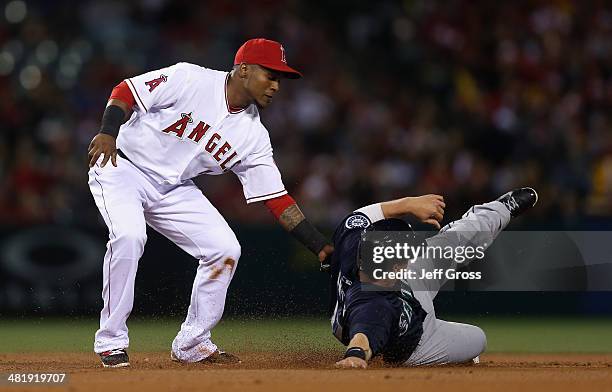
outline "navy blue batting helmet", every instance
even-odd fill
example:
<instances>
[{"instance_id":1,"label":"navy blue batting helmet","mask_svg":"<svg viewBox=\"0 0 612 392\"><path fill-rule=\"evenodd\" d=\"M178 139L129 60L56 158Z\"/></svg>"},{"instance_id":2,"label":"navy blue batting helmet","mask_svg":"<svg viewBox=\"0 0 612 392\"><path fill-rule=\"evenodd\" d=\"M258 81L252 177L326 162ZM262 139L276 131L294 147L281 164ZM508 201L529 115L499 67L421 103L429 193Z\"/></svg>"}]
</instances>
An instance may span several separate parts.
<instances>
[{"instance_id":1,"label":"navy blue batting helmet","mask_svg":"<svg viewBox=\"0 0 612 392\"><path fill-rule=\"evenodd\" d=\"M372 247L379 246L392 245L400 241L416 247L419 243L417 236L411 225L407 222L401 219L393 218L387 218L373 223L364 230L364 234L371 232L389 232L389 234L381 236L376 236L376 240L369 240L365 241L363 235L360 245L358 260L358 269L364 272L369 273L374 266L372 260L363 260L362 254L369 254ZM392 264L398 261L388 259L386 263Z\"/></svg>"}]
</instances>

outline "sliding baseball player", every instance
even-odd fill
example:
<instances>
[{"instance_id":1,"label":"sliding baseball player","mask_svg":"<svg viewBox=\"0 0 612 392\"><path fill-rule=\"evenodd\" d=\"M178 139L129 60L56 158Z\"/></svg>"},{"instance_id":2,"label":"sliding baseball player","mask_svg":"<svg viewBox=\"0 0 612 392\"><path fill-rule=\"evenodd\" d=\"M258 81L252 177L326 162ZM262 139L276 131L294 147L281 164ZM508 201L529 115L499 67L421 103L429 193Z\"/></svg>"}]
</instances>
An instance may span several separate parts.
<instances>
[{"instance_id":1,"label":"sliding baseball player","mask_svg":"<svg viewBox=\"0 0 612 392\"><path fill-rule=\"evenodd\" d=\"M332 295L336 305L331 321L334 335L347 347L344 358L335 363L338 368L365 368L372 357L381 355L386 362L396 365L413 366L473 362L486 349L485 333L477 326L440 320L436 316L433 301L442 285L448 280L449 276L445 271L453 271L458 267L455 259L426 259L420 256L410 265L406 259L399 260L395 254L387 265L395 273L411 268L416 273L412 279L403 276L398 280L389 274L381 279L372 279L372 260L367 260L361 235L370 232L385 232L382 242L393 245L392 231L399 234L414 246L420 247L410 226L399 217L412 214L422 221L438 220L446 207L441 196L429 195L414 198L406 198L370 205L357 210L345 218L338 226L334 235L335 252L332 258L332 276L338 285ZM532 188L522 188L509 192L492 202L473 206L460 219L445 226L435 235L426 240L427 247L452 248L469 246L485 250L512 219L537 203L537 193Z\"/></svg>"}]
</instances>

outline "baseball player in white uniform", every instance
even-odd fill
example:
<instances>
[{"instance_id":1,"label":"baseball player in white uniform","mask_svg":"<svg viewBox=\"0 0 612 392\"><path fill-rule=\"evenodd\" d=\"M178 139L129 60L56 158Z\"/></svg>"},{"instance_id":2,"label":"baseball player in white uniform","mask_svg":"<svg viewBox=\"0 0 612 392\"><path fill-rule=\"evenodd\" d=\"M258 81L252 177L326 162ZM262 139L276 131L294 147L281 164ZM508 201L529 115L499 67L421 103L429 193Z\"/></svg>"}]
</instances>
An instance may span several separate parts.
<instances>
[{"instance_id":1,"label":"baseball player in white uniform","mask_svg":"<svg viewBox=\"0 0 612 392\"><path fill-rule=\"evenodd\" d=\"M228 73L186 63L181 63L124 80L113 90L103 116L101 129L89 146L89 185L96 204L109 230L109 239L103 265L103 305L99 328L95 335L94 351L99 354L104 367L129 367L127 319L133 307L135 275L146 241L146 224L161 233L199 261L187 316L172 344L171 358L180 362L237 362L238 358L222 351L211 341L211 331L222 317L227 290L241 254L240 244L223 217L194 184L192 178L202 174L218 175L233 171L241 182L247 203L264 202L282 226L318 256L323 264L334 250L328 241L306 220L294 200L288 195L275 162L268 132L260 121L259 110L268 106L279 89L281 78L299 78L302 74L287 65L284 49L278 42L262 39L247 41L237 52L233 69Z\"/></svg>"}]
</instances>

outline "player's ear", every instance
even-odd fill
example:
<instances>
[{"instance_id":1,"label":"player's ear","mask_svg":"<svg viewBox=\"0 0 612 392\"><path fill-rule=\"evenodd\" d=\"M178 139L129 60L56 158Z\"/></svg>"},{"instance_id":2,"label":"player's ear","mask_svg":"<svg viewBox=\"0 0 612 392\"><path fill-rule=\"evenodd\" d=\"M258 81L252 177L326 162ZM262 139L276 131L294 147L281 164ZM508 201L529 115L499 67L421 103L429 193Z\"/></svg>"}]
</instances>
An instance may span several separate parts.
<instances>
[{"instance_id":1,"label":"player's ear","mask_svg":"<svg viewBox=\"0 0 612 392\"><path fill-rule=\"evenodd\" d=\"M249 69L249 65L244 63L240 63L238 67L238 76L243 79L247 78L250 70Z\"/></svg>"}]
</instances>

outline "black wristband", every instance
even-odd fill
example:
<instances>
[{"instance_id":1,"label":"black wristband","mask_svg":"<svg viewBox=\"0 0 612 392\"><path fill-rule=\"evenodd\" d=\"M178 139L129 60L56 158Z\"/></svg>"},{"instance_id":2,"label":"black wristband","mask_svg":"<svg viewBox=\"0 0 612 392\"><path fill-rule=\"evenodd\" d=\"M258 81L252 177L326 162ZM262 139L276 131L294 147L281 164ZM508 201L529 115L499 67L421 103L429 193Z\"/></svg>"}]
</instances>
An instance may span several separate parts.
<instances>
[{"instance_id":1,"label":"black wristband","mask_svg":"<svg viewBox=\"0 0 612 392\"><path fill-rule=\"evenodd\" d=\"M126 114L123 109L115 105L107 106L103 114L101 127L99 132L110 135L116 138L118 135L120 126L123 124Z\"/></svg>"},{"instance_id":2,"label":"black wristband","mask_svg":"<svg viewBox=\"0 0 612 392\"><path fill-rule=\"evenodd\" d=\"M327 239L313 226L306 220L304 219L295 227L290 232L290 233L316 255L325 247L328 243Z\"/></svg>"},{"instance_id":3,"label":"black wristband","mask_svg":"<svg viewBox=\"0 0 612 392\"><path fill-rule=\"evenodd\" d=\"M365 352L362 348L358 347L352 347L347 349L345 353L344 358L353 357L362 358L360 359L366 360L366 354Z\"/></svg>"}]
</instances>

